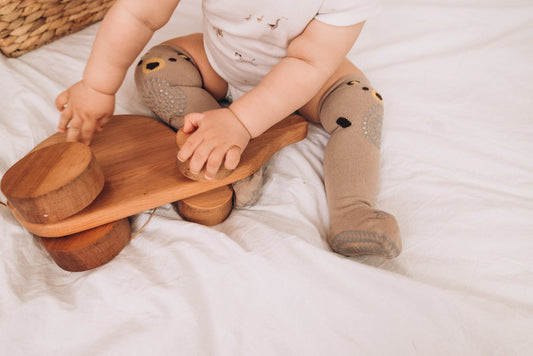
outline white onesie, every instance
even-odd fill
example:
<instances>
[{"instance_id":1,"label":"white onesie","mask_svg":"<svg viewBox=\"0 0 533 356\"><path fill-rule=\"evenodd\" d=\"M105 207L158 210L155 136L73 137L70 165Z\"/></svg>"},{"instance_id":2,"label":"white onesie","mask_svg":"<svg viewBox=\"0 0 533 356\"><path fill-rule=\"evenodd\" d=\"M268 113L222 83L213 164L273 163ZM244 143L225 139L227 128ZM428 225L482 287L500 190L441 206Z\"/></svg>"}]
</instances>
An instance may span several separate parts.
<instances>
[{"instance_id":1,"label":"white onesie","mask_svg":"<svg viewBox=\"0 0 533 356\"><path fill-rule=\"evenodd\" d=\"M208 59L216 72L228 82L230 97L236 99L257 85L261 80L286 54L287 47L291 40L301 34L312 18L328 24L339 26L351 25L364 21L378 9L378 0L203 0L204 19L203 24L204 44Z\"/></svg>"}]
</instances>

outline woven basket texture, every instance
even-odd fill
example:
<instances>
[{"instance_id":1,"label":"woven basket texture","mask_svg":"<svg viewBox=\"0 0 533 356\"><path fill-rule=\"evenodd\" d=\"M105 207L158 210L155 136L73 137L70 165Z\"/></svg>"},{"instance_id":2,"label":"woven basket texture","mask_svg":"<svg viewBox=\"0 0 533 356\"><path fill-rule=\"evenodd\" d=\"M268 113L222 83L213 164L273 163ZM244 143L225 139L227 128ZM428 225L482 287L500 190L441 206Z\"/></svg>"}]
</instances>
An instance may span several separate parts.
<instances>
[{"instance_id":1,"label":"woven basket texture","mask_svg":"<svg viewBox=\"0 0 533 356\"><path fill-rule=\"evenodd\" d=\"M32 50L59 38L82 29L89 25L102 19L109 8L115 0L0 0L0 51L9 57L17 57Z\"/></svg>"}]
</instances>

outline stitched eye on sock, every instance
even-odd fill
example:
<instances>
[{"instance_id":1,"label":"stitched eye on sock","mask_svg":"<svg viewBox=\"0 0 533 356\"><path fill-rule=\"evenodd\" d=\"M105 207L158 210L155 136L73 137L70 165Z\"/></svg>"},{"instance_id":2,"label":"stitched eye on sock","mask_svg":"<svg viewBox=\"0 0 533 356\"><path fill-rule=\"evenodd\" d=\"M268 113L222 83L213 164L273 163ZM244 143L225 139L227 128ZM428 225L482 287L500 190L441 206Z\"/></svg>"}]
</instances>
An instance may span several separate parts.
<instances>
[{"instance_id":1,"label":"stitched eye on sock","mask_svg":"<svg viewBox=\"0 0 533 356\"><path fill-rule=\"evenodd\" d=\"M188 61L190 61L190 59L187 55L181 54L178 55Z\"/></svg>"},{"instance_id":2,"label":"stitched eye on sock","mask_svg":"<svg viewBox=\"0 0 533 356\"><path fill-rule=\"evenodd\" d=\"M177 59L172 57L172 58L167 59L172 62L176 62L177 60Z\"/></svg>"},{"instance_id":3,"label":"stitched eye on sock","mask_svg":"<svg viewBox=\"0 0 533 356\"><path fill-rule=\"evenodd\" d=\"M369 90L369 88L365 86L366 87L362 87L362 90L367 91Z\"/></svg>"},{"instance_id":4,"label":"stitched eye on sock","mask_svg":"<svg viewBox=\"0 0 533 356\"><path fill-rule=\"evenodd\" d=\"M372 90L372 93L374 96L375 97L380 101L383 101L383 99L380 93L375 90Z\"/></svg>"},{"instance_id":5,"label":"stitched eye on sock","mask_svg":"<svg viewBox=\"0 0 533 356\"><path fill-rule=\"evenodd\" d=\"M345 128L350 127L352 123L347 119L344 117L339 117L336 121L336 122L340 127Z\"/></svg>"},{"instance_id":6,"label":"stitched eye on sock","mask_svg":"<svg viewBox=\"0 0 533 356\"><path fill-rule=\"evenodd\" d=\"M143 64L143 60L140 60L137 65L140 66Z\"/></svg>"},{"instance_id":7,"label":"stitched eye on sock","mask_svg":"<svg viewBox=\"0 0 533 356\"><path fill-rule=\"evenodd\" d=\"M347 85L351 86L356 84L357 82L357 84L361 82L357 80L353 80L348 82L347 81Z\"/></svg>"}]
</instances>

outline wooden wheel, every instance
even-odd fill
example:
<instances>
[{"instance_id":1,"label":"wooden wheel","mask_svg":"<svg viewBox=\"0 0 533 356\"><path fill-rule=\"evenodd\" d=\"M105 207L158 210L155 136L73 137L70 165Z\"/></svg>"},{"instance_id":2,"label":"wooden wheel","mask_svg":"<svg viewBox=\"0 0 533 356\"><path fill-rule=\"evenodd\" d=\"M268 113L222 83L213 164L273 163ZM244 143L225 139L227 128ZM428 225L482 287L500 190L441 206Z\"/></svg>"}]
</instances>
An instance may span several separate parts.
<instances>
[{"instance_id":1,"label":"wooden wheel","mask_svg":"<svg viewBox=\"0 0 533 356\"><path fill-rule=\"evenodd\" d=\"M59 267L67 271L76 272L92 269L100 266L108 262L121 252L130 240L131 230L131 225L128 219L126 218L115 222L110 223L85 231L62 237L54 238L40 238L42 244L49 253Z\"/></svg>"},{"instance_id":2,"label":"wooden wheel","mask_svg":"<svg viewBox=\"0 0 533 356\"><path fill-rule=\"evenodd\" d=\"M177 208L179 214L186 220L208 226L213 226L219 224L227 218L231 211L233 203L233 189L231 185L228 185L179 201L174 204Z\"/></svg>"}]
</instances>

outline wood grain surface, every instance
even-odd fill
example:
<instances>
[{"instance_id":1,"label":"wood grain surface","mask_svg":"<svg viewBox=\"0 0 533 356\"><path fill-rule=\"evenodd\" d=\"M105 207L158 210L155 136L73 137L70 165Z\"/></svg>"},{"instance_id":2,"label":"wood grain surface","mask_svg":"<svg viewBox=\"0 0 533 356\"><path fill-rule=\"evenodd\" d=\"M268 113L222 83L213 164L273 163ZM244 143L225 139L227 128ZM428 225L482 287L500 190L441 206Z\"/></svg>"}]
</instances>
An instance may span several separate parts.
<instances>
[{"instance_id":1,"label":"wood grain surface","mask_svg":"<svg viewBox=\"0 0 533 356\"><path fill-rule=\"evenodd\" d=\"M218 224L225 220L231 212L233 203L233 189L231 185L226 185L207 192L203 193L178 201L176 205L179 213L185 220L201 224L207 226L213 226Z\"/></svg>"},{"instance_id":2,"label":"wood grain surface","mask_svg":"<svg viewBox=\"0 0 533 356\"><path fill-rule=\"evenodd\" d=\"M305 138L307 134L307 123L302 116L292 115L276 125L262 135L252 140L242 155L240 164L230 176L220 180L205 182L192 181L180 174L177 165L176 133L165 125L150 118L132 115L120 115L112 118L102 131L95 134L91 148L105 176L105 184L103 190L95 201L82 211L66 219L54 223L42 224L28 222L15 211L13 213L25 228L36 235L46 237L61 237L93 228L166 204L180 200L224 186L249 176L259 169L271 156L282 148ZM35 148L39 149L65 140L65 134L56 133Z\"/></svg>"},{"instance_id":3,"label":"wood grain surface","mask_svg":"<svg viewBox=\"0 0 533 356\"><path fill-rule=\"evenodd\" d=\"M61 142L28 154L9 169L2 178L1 189L11 205L24 219L30 222L43 224L57 222L75 214L83 209L93 202L104 186L104 175L89 147L83 144L75 142Z\"/></svg>"},{"instance_id":4,"label":"wood grain surface","mask_svg":"<svg viewBox=\"0 0 533 356\"><path fill-rule=\"evenodd\" d=\"M54 260L58 266L67 271L76 272L92 269L100 266L108 262L118 255L129 242L131 233L131 225L128 219L125 218L118 221L109 223L98 227L60 238L40 238L42 244Z\"/></svg>"}]
</instances>

